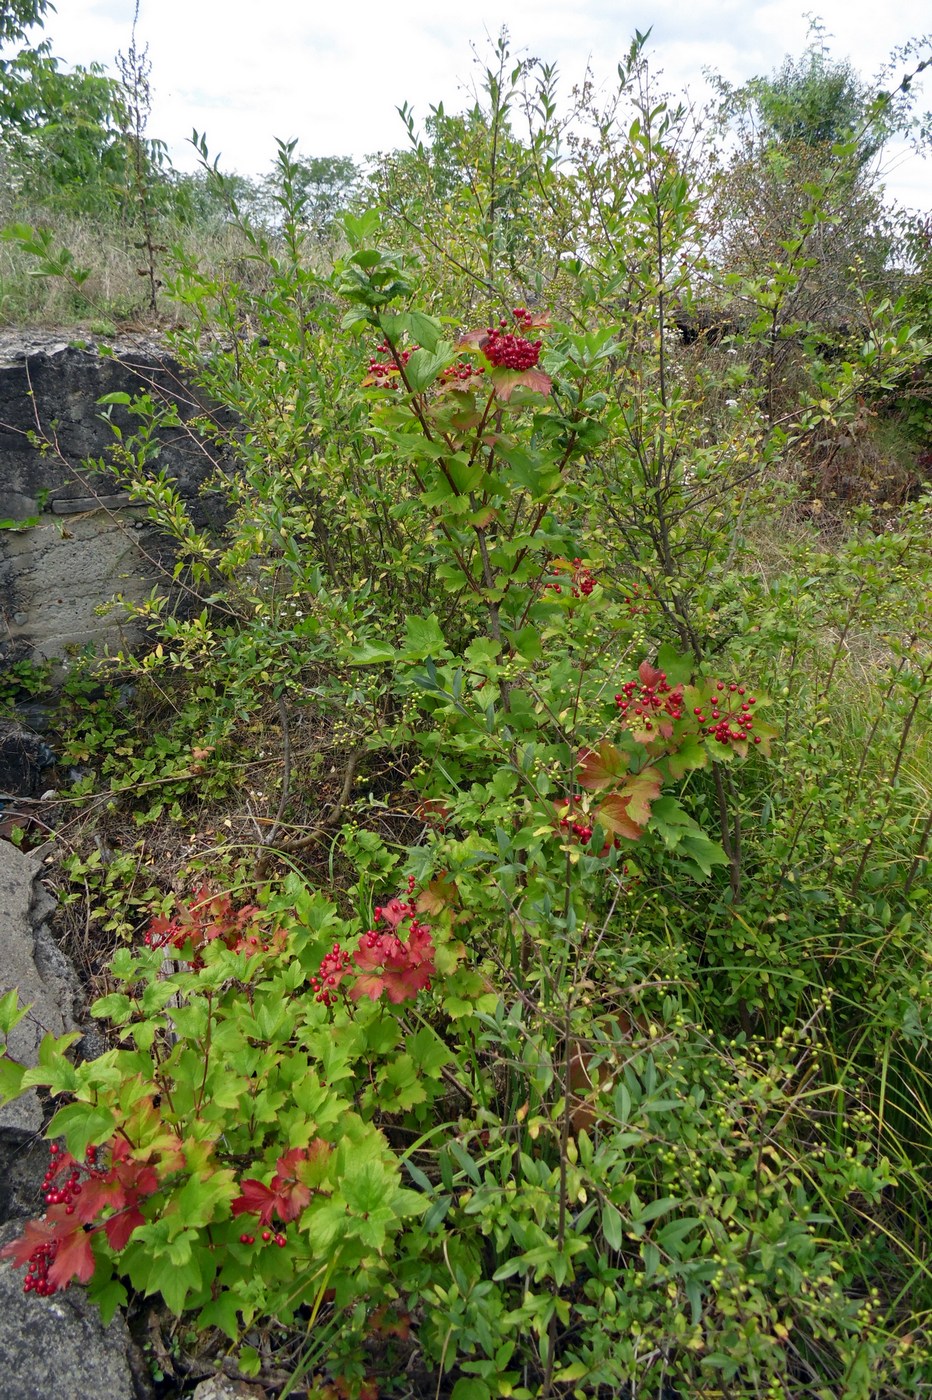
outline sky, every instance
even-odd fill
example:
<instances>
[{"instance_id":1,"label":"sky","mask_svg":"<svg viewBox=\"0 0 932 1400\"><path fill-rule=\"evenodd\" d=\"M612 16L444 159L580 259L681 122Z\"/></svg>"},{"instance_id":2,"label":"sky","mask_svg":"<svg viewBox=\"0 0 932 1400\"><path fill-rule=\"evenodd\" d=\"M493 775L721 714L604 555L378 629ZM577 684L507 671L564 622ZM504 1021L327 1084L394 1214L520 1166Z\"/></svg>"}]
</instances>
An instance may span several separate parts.
<instances>
[{"instance_id":1,"label":"sky","mask_svg":"<svg viewBox=\"0 0 932 1400\"><path fill-rule=\"evenodd\" d=\"M149 134L164 139L178 168L194 168L197 159L187 142L193 127L206 135L211 155L220 155L222 168L252 175L270 168L277 138L296 139L304 156L350 155L357 159L405 144L396 108L406 100L422 118L437 101L454 111L465 105L481 71L471 47L487 59L492 38L507 24L515 54L557 63L566 95L591 64L596 80L608 87L636 29L650 31L651 68L662 72L663 86L701 101L707 92L702 69L710 68L734 83L773 71L787 53L800 54L807 39L806 0L548 0L478 0L460 5L432 0L248 0L139 0L138 44L147 44L152 67L153 109ZM898 0L895 6L872 0L810 0L829 34L832 57L850 60L863 77L873 77L892 49L932 28L929 0ZM129 48L136 0L56 0L58 10L45 21L55 54L68 63L111 62L116 52ZM919 160L902 147L887 155L884 175L888 189L899 202L924 212L932 208L932 160ZM932 109L932 68L924 77L922 110Z\"/></svg>"}]
</instances>

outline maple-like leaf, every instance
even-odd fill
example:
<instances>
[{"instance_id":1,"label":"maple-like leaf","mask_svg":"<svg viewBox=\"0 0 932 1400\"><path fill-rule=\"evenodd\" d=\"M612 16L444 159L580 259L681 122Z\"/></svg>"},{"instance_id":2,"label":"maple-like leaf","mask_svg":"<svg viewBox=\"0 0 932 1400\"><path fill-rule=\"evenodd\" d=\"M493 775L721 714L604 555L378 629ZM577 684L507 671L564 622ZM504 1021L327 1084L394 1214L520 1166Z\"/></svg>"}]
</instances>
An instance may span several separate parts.
<instances>
[{"instance_id":1,"label":"maple-like leaf","mask_svg":"<svg viewBox=\"0 0 932 1400\"><path fill-rule=\"evenodd\" d=\"M664 673L645 660L640 665L638 669L638 674L642 684L654 689L661 682Z\"/></svg>"},{"instance_id":2,"label":"maple-like leaf","mask_svg":"<svg viewBox=\"0 0 932 1400\"><path fill-rule=\"evenodd\" d=\"M660 795L662 780L660 773L655 768L645 768L639 773L628 777L621 788L606 797L592 815L596 821L606 832L632 840L639 840L650 817L651 803Z\"/></svg>"},{"instance_id":3,"label":"maple-like leaf","mask_svg":"<svg viewBox=\"0 0 932 1400\"><path fill-rule=\"evenodd\" d=\"M276 1176L272 1181L293 1179L297 1166L306 1159L306 1148L296 1147L279 1157L276 1162Z\"/></svg>"},{"instance_id":4,"label":"maple-like leaf","mask_svg":"<svg viewBox=\"0 0 932 1400\"><path fill-rule=\"evenodd\" d=\"M287 1223L297 1218L309 1203L312 1195L310 1188L299 1182L293 1182L285 1186L280 1186L276 1194L275 1203L275 1208L281 1220Z\"/></svg>"},{"instance_id":5,"label":"maple-like leaf","mask_svg":"<svg viewBox=\"0 0 932 1400\"><path fill-rule=\"evenodd\" d=\"M127 1192L122 1182L114 1178L97 1179L92 1177L83 1183L81 1195L73 1201L76 1217L83 1223L89 1223L96 1219L105 1209L121 1210L127 1203Z\"/></svg>"},{"instance_id":6,"label":"maple-like leaf","mask_svg":"<svg viewBox=\"0 0 932 1400\"><path fill-rule=\"evenodd\" d=\"M759 751L769 757L771 750L771 743L773 739L779 737L780 730L755 716L755 722L750 736L760 738Z\"/></svg>"},{"instance_id":7,"label":"maple-like leaf","mask_svg":"<svg viewBox=\"0 0 932 1400\"><path fill-rule=\"evenodd\" d=\"M515 390L521 386L545 397L550 394L552 386L551 377L537 367L524 370L494 369L489 377L494 386L496 397L502 402L509 402Z\"/></svg>"},{"instance_id":8,"label":"maple-like leaf","mask_svg":"<svg viewBox=\"0 0 932 1400\"><path fill-rule=\"evenodd\" d=\"M145 1223L145 1219L137 1204L133 1203L106 1220L103 1227L110 1245L113 1250L118 1252L124 1248L135 1229Z\"/></svg>"},{"instance_id":9,"label":"maple-like leaf","mask_svg":"<svg viewBox=\"0 0 932 1400\"><path fill-rule=\"evenodd\" d=\"M580 786L590 791L597 791L615 782L627 772L629 756L607 741L603 741L596 749L583 749L579 755L577 777Z\"/></svg>"},{"instance_id":10,"label":"maple-like leaf","mask_svg":"<svg viewBox=\"0 0 932 1400\"><path fill-rule=\"evenodd\" d=\"M419 913L436 915L446 907L456 902L458 893L455 881L447 872L442 872L433 879L427 887L420 892L417 899L416 908Z\"/></svg>"},{"instance_id":11,"label":"maple-like leaf","mask_svg":"<svg viewBox=\"0 0 932 1400\"><path fill-rule=\"evenodd\" d=\"M386 968L383 977L383 985L389 999L394 1005L416 997L417 992L429 986L430 980L429 969L406 966L399 968Z\"/></svg>"},{"instance_id":12,"label":"maple-like leaf","mask_svg":"<svg viewBox=\"0 0 932 1400\"><path fill-rule=\"evenodd\" d=\"M71 1230L59 1236L58 1250L48 1272L48 1281L54 1288L63 1289L75 1278L82 1283L88 1282L93 1275L95 1266L91 1244L91 1235L78 1222L73 1222Z\"/></svg>"},{"instance_id":13,"label":"maple-like leaf","mask_svg":"<svg viewBox=\"0 0 932 1400\"><path fill-rule=\"evenodd\" d=\"M28 1263L36 1249L59 1236L59 1226L54 1219L39 1220L26 1220L23 1235L11 1241L0 1249L0 1258L8 1258L13 1260L15 1266L20 1267Z\"/></svg>"},{"instance_id":14,"label":"maple-like leaf","mask_svg":"<svg viewBox=\"0 0 932 1400\"><path fill-rule=\"evenodd\" d=\"M393 943L397 941L393 935L380 935L370 931L363 939L359 947L353 954L353 960L362 972L373 971L381 967L391 955Z\"/></svg>"},{"instance_id":15,"label":"maple-like leaf","mask_svg":"<svg viewBox=\"0 0 932 1400\"><path fill-rule=\"evenodd\" d=\"M619 792L628 798L628 811L631 818L641 826L645 826L650 817L651 803L660 796L662 785L662 775L656 768L646 767L638 773L627 778Z\"/></svg>"},{"instance_id":16,"label":"maple-like leaf","mask_svg":"<svg viewBox=\"0 0 932 1400\"><path fill-rule=\"evenodd\" d=\"M325 1184L332 1150L329 1144L321 1138L314 1138L303 1151L303 1161L297 1169L297 1174L302 1182L314 1191L327 1191L331 1188Z\"/></svg>"},{"instance_id":17,"label":"maple-like leaf","mask_svg":"<svg viewBox=\"0 0 932 1400\"><path fill-rule=\"evenodd\" d=\"M329 1154L329 1148L321 1140L316 1140L307 1148L293 1148L276 1161L277 1170L270 1184L266 1185L254 1178L244 1179L241 1184L241 1195L232 1202L231 1209L234 1217L245 1213L258 1215L260 1224L269 1225L275 1212L286 1223L297 1218L311 1200L312 1188L299 1178L302 1169L312 1168L312 1175L318 1172L323 1154Z\"/></svg>"},{"instance_id":18,"label":"maple-like leaf","mask_svg":"<svg viewBox=\"0 0 932 1400\"><path fill-rule=\"evenodd\" d=\"M401 921L411 913L411 906L400 898L394 897L385 905L381 909L381 919L390 928L397 928Z\"/></svg>"},{"instance_id":19,"label":"maple-like leaf","mask_svg":"<svg viewBox=\"0 0 932 1400\"><path fill-rule=\"evenodd\" d=\"M241 1182L241 1195L231 1202L231 1210L234 1217L244 1214L256 1214L262 1225L268 1225L271 1221L277 1200L277 1193L269 1186L254 1178L248 1178Z\"/></svg>"},{"instance_id":20,"label":"maple-like leaf","mask_svg":"<svg viewBox=\"0 0 932 1400\"><path fill-rule=\"evenodd\" d=\"M435 950L428 927L411 918L408 942L404 943L395 935L378 935L371 931L363 939L353 958L361 972L350 991L350 996L356 1001L365 995L375 1002L384 990L394 1005L414 997L418 991L429 986L431 976L435 973Z\"/></svg>"},{"instance_id":21,"label":"maple-like leaf","mask_svg":"<svg viewBox=\"0 0 932 1400\"><path fill-rule=\"evenodd\" d=\"M613 794L606 797L593 813L593 818L603 830L614 836L624 837L631 840L639 840L643 830L628 814L628 798L619 794Z\"/></svg>"},{"instance_id":22,"label":"maple-like leaf","mask_svg":"<svg viewBox=\"0 0 932 1400\"><path fill-rule=\"evenodd\" d=\"M350 994L354 1001L366 996L374 1002L379 999L384 989L384 981L382 975L373 973L369 974L363 973L357 977Z\"/></svg>"}]
</instances>

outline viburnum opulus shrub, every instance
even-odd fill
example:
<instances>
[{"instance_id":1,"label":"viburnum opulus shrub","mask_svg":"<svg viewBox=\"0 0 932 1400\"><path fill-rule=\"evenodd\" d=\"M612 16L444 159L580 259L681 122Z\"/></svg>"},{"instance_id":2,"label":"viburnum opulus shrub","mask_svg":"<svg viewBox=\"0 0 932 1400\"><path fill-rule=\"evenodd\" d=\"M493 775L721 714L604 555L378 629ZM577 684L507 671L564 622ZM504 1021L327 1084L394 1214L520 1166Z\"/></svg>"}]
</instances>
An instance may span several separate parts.
<instances>
[{"instance_id":1,"label":"viburnum opulus shrub","mask_svg":"<svg viewBox=\"0 0 932 1400\"><path fill-rule=\"evenodd\" d=\"M118 1042L99 1062L72 1066L62 1042L27 1073L2 1060L5 1093L39 1082L64 1101L48 1130L65 1141L47 1180L47 1213L11 1251L42 1293L83 1275L108 1311L132 1288L225 1333L253 1365L243 1334L263 1318L308 1331L315 1362L351 1391L393 1382L383 1319L404 1312L408 1351L460 1400L678 1386L687 1394L864 1396L916 1382L929 1358L897 1304L875 1304L866 1281L888 1268L893 1298L908 1296L909 1254L869 1234L892 1175L874 1136L864 1081L819 1037L838 1005L809 987L785 1018L781 994L762 1012L760 948L788 949L775 924L800 886L799 908L822 938L811 879L796 881L804 812L827 810L817 756L825 724L820 704L794 710L800 640L763 581L752 607L738 571L753 488L782 450L734 372L718 374L743 400L710 425L689 392L658 294L692 238L690 186L649 120L612 159L628 204L604 206L611 242L559 276L564 320L529 295L504 295L494 237L484 239L486 281L450 310L405 246L386 247L376 214L347 219L348 250L331 279L311 274L300 258L299 219L289 216L265 297L251 305L260 334L244 343L235 292L190 273L192 301L227 306L229 344L205 360L198 335L187 348L204 386L248 423L227 442L243 469L225 488L235 508L225 540L199 537L151 475L144 441L132 462L140 497L171 520L197 585L232 618L164 619L164 651L204 680L205 705L254 714L258 695L294 711L312 697L364 754L387 756L404 778L390 800L365 787L316 833L360 878L336 908L277 870L273 848L235 899L211 873L186 907L149 925L149 946L117 955L111 975L122 988L97 1004ZM847 916L819 970L850 969ZM819 656L824 640L805 653L817 686L838 668ZM581 171L596 179L599 159L580 149ZM629 311L602 325L624 289ZM853 849L828 833L832 861ZM582 173L557 195L583 197ZM848 638L842 609L823 620ZM806 738L788 755L790 720Z\"/></svg>"},{"instance_id":2,"label":"viburnum opulus shrub","mask_svg":"<svg viewBox=\"0 0 932 1400\"><path fill-rule=\"evenodd\" d=\"M153 919L144 948L118 953L110 973L124 987L94 1005L124 1044L94 1061L72 1066L65 1053L73 1037L45 1041L38 1068L26 1071L4 1059L5 1091L41 1084L66 1101L49 1124L51 1162L45 1180L46 1213L4 1252L26 1268L24 1289L46 1296L76 1280L87 1283L107 1314L127 1298L123 1278L144 1294L160 1294L174 1311L194 1310L203 1326L218 1325L236 1340L248 1319L277 1314L287 1319L325 1290L334 1289L340 1310L373 1298L386 1284L390 1244L408 1214L424 1206L401 1182L399 1162L372 1118L429 1106L451 1053L428 1023L408 1027L395 1009L413 1001L442 967L452 989L475 996L482 982L456 972L460 951L454 941L437 937L415 910L416 892L387 901L368 932L338 919L332 905L293 882L301 909L236 906L229 896L202 891L173 920ZM5 1031L19 1018L13 993L3 1004ZM163 965L167 948L176 961L174 971Z\"/></svg>"}]
</instances>

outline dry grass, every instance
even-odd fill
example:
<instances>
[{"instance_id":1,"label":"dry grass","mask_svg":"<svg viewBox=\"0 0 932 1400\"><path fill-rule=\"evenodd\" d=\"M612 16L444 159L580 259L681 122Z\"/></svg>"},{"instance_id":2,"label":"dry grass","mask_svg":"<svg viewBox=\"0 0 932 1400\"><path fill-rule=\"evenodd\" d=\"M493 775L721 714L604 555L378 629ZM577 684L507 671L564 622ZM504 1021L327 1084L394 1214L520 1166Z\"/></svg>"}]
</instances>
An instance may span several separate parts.
<instances>
[{"instance_id":1,"label":"dry grass","mask_svg":"<svg viewBox=\"0 0 932 1400\"><path fill-rule=\"evenodd\" d=\"M90 271L80 289L61 278L37 275L35 260L9 239L0 239L0 326L63 328L112 323L114 329L148 329L186 322L191 313L184 303L172 300L164 289L160 291L158 311L154 315L148 305L149 286L144 249L140 251L138 231L113 219L109 221L39 209L25 213L0 203L0 228L16 223L52 230L55 247L70 250L76 267ZM200 267L221 279L225 277L250 287L264 270L249 254L251 249L241 231L231 223L217 220L197 225L165 220L156 231L157 244L165 251L158 253L157 274L164 285L170 282L178 254L195 259ZM317 240L307 239L308 264L324 274L332 265L334 250Z\"/></svg>"}]
</instances>

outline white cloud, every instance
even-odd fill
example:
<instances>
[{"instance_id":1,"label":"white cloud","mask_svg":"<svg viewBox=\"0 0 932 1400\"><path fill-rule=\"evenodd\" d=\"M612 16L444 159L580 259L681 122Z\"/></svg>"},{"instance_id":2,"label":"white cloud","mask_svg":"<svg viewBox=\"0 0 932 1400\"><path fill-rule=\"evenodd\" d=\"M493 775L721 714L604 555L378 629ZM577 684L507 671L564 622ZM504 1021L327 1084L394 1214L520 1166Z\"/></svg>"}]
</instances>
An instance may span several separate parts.
<instances>
[{"instance_id":1,"label":"white cloud","mask_svg":"<svg viewBox=\"0 0 932 1400\"><path fill-rule=\"evenodd\" d=\"M496 36L503 21L509 25L515 50L557 63L566 89L581 78L590 59L597 77L610 82L636 28L651 31L652 66L663 69L664 86L676 91L688 83L695 97L703 91L702 67L708 65L735 83L778 66L786 52L800 52L807 35L806 0L691 0L654 0L644 6L607 0L514 0L495 6L483 0L469 8L438 7L436 0L356 0L343 4L313 0L278 0L261 8L252 0L141 0L139 40L149 45L154 93L152 132L166 140L177 163L192 167L195 158L185 142L193 127L206 132L212 153L222 152L225 166L251 173L269 167L276 137L297 137L306 153L362 155L399 144L404 136L394 108L407 99L422 117L432 102L459 108L478 75L469 41L487 54L486 35ZM892 48L921 32L928 21L927 0L900 0L893 11L870 0L823 0L819 7L837 58L848 58L870 78ZM46 27L57 53L70 62L110 61L117 50L128 48L135 0L60 0ZM912 204L930 203L930 165L914 161L900 165L892 179Z\"/></svg>"}]
</instances>

